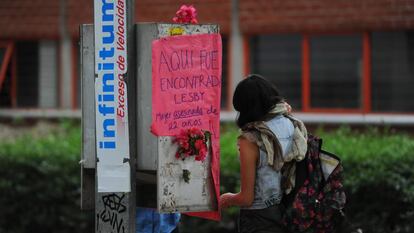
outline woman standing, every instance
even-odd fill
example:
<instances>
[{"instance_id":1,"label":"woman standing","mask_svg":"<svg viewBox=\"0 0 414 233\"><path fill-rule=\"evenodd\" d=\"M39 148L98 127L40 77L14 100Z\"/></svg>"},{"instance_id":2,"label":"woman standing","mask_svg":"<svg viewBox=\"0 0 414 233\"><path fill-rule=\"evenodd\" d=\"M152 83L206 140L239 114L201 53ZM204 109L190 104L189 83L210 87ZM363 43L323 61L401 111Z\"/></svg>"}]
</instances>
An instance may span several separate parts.
<instances>
[{"instance_id":1,"label":"woman standing","mask_svg":"<svg viewBox=\"0 0 414 233\"><path fill-rule=\"evenodd\" d=\"M306 152L306 130L303 123L289 116L290 106L285 102L271 82L258 75L252 74L238 84L233 97L233 106L239 113L236 123L242 131L238 139L238 143L240 155L240 171L241 183L240 192L222 194L220 198L220 207L240 206L239 227L239 232L243 233L252 232L258 233L277 232L285 232L280 223L283 209L280 204L284 191L290 189L294 179L294 173L286 171L288 175L283 176L287 178L282 187L282 167L285 162L303 159Z\"/></svg>"}]
</instances>

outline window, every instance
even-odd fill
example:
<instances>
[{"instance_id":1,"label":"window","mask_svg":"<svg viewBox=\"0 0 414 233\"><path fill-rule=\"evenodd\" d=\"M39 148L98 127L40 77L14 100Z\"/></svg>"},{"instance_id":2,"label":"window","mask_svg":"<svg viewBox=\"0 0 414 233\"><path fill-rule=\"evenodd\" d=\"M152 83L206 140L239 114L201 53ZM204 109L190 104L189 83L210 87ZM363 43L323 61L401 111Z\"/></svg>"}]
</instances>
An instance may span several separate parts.
<instances>
[{"instance_id":1,"label":"window","mask_svg":"<svg viewBox=\"0 0 414 233\"><path fill-rule=\"evenodd\" d=\"M404 112L414 112L414 104L411 102L414 97L414 31L409 32L378 32L372 33L372 107L373 111Z\"/></svg>"},{"instance_id":2,"label":"window","mask_svg":"<svg viewBox=\"0 0 414 233\"><path fill-rule=\"evenodd\" d=\"M281 93L287 100L295 109L301 109L302 105L301 100L301 35L262 35L254 37L250 40L251 68L252 73L260 74L274 83Z\"/></svg>"},{"instance_id":3,"label":"window","mask_svg":"<svg viewBox=\"0 0 414 233\"><path fill-rule=\"evenodd\" d=\"M387 112L414 113L414 106L410 100L414 98L414 37L414 31L401 31L399 32L383 32L343 34L279 35L259 35L251 37L249 42L250 50L250 68L252 72L261 74L276 84L280 89L282 94L295 109L304 112L315 112L380 113Z\"/></svg>"},{"instance_id":4,"label":"window","mask_svg":"<svg viewBox=\"0 0 414 233\"><path fill-rule=\"evenodd\" d=\"M16 105L15 78L15 57L13 56L14 48L14 42L0 42L0 107L10 107Z\"/></svg>"},{"instance_id":5,"label":"window","mask_svg":"<svg viewBox=\"0 0 414 233\"><path fill-rule=\"evenodd\" d=\"M336 108L359 109L361 105L362 55L362 35L321 35L319 36L313 36L309 37L310 49L310 104L310 108Z\"/></svg>"},{"instance_id":6,"label":"window","mask_svg":"<svg viewBox=\"0 0 414 233\"><path fill-rule=\"evenodd\" d=\"M38 107L38 80L38 59L38 42L25 41L16 43L17 55L17 65L18 69L17 82L17 107Z\"/></svg>"}]
</instances>

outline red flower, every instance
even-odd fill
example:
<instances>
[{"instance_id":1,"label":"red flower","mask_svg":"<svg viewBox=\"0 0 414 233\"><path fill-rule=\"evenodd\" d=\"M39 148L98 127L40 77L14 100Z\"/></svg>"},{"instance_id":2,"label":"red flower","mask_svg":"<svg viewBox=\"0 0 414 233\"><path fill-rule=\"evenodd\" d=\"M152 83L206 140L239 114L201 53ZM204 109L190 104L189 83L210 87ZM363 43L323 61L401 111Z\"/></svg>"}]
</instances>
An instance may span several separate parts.
<instances>
[{"instance_id":1,"label":"red flower","mask_svg":"<svg viewBox=\"0 0 414 233\"><path fill-rule=\"evenodd\" d=\"M174 142L188 141L188 136L186 131L185 130L181 130L179 135L176 136L173 141Z\"/></svg>"},{"instance_id":2,"label":"red flower","mask_svg":"<svg viewBox=\"0 0 414 233\"><path fill-rule=\"evenodd\" d=\"M203 140L199 139L197 139L195 143L195 148L198 150L200 150L205 147L205 142L204 144Z\"/></svg>"},{"instance_id":3,"label":"red flower","mask_svg":"<svg viewBox=\"0 0 414 233\"><path fill-rule=\"evenodd\" d=\"M176 15L177 16L173 17L173 21L177 23L186 23L197 24L198 22L196 16L197 18L197 10L191 5L188 6L184 4L180 8L176 13Z\"/></svg>"},{"instance_id":4,"label":"red flower","mask_svg":"<svg viewBox=\"0 0 414 233\"><path fill-rule=\"evenodd\" d=\"M210 137L210 133L207 131L203 131L197 128L191 128L186 130L181 130L179 135L174 138L173 142L178 144L178 149L175 156L178 159L182 159L182 160L193 155L196 161L204 161L206 157L208 152L207 143Z\"/></svg>"},{"instance_id":5,"label":"red flower","mask_svg":"<svg viewBox=\"0 0 414 233\"><path fill-rule=\"evenodd\" d=\"M179 144L183 149L188 150L190 145L189 146L188 140L183 140L179 142Z\"/></svg>"},{"instance_id":6,"label":"red flower","mask_svg":"<svg viewBox=\"0 0 414 233\"><path fill-rule=\"evenodd\" d=\"M206 157L207 153L207 149L205 147L201 149L200 148L199 153L195 158L196 161L204 161Z\"/></svg>"},{"instance_id":7,"label":"red flower","mask_svg":"<svg viewBox=\"0 0 414 233\"><path fill-rule=\"evenodd\" d=\"M196 128L190 128L188 131L190 137L202 137L203 135L203 133L200 129Z\"/></svg>"},{"instance_id":8,"label":"red flower","mask_svg":"<svg viewBox=\"0 0 414 233\"><path fill-rule=\"evenodd\" d=\"M189 150L185 152L184 155L185 157L189 157L189 156L193 155L192 151L190 150Z\"/></svg>"}]
</instances>

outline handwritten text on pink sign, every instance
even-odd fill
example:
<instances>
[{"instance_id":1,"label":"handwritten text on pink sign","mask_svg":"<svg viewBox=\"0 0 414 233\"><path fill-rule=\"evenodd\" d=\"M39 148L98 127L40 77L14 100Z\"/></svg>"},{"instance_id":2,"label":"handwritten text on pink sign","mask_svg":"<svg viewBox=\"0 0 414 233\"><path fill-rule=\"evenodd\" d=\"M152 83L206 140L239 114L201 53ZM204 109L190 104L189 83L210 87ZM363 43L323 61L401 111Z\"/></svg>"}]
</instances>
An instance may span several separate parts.
<instances>
[{"instance_id":1,"label":"handwritten text on pink sign","mask_svg":"<svg viewBox=\"0 0 414 233\"><path fill-rule=\"evenodd\" d=\"M176 36L155 40L152 45L152 102L152 124L151 129L153 133L159 136L177 135L181 129L195 127L206 130L210 130L213 134L218 131L219 121L221 82L221 64L222 60L221 39L219 34L204 34L200 35Z\"/></svg>"}]
</instances>

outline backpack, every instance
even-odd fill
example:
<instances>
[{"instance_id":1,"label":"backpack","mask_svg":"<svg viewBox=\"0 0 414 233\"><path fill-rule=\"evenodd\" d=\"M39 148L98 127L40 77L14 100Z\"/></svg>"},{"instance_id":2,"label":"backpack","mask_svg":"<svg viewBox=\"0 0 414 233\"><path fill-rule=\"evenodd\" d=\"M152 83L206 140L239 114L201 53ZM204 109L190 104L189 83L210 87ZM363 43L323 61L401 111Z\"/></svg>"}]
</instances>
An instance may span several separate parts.
<instances>
[{"instance_id":1,"label":"backpack","mask_svg":"<svg viewBox=\"0 0 414 233\"><path fill-rule=\"evenodd\" d=\"M314 136L309 135L307 144L308 146L305 158L302 161L290 163L295 163L296 167L295 187L289 194L284 196L282 200L283 211L282 224L288 232L323 233L330 233L335 232L336 228L340 225L339 219L344 218L343 210L346 201L346 197L343 182L343 169L338 157L321 149L322 145L322 140ZM282 177L282 188L284 180L286 177Z\"/></svg>"}]
</instances>

